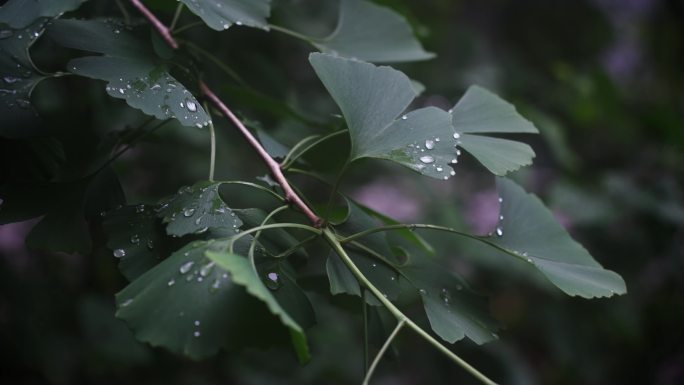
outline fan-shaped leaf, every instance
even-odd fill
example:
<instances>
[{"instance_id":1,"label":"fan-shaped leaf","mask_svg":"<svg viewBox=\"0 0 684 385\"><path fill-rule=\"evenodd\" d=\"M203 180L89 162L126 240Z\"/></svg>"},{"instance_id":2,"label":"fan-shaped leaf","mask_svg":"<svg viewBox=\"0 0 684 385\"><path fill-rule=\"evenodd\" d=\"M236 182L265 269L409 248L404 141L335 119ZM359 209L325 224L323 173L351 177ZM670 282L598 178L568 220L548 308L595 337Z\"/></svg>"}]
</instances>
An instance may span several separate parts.
<instances>
[{"instance_id":1,"label":"fan-shaped leaf","mask_svg":"<svg viewBox=\"0 0 684 385\"><path fill-rule=\"evenodd\" d=\"M63 46L87 51L103 53L103 56L77 58L67 63L68 70L79 75L107 81L106 91L110 96L124 100L131 106L159 119L175 118L184 126L206 127L211 119L197 100L183 85L170 75L160 59L153 57L151 47L142 44L122 25L114 21L99 21L59 20L50 26L49 33L52 38Z\"/></svg>"},{"instance_id":2,"label":"fan-shaped leaf","mask_svg":"<svg viewBox=\"0 0 684 385\"><path fill-rule=\"evenodd\" d=\"M215 30L221 30L228 29L232 24L263 28L267 28L268 24L266 20L270 14L270 0L181 0L188 8L191 11L201 18L209 27Z\"/></svg>"},{"instance_id":3,"label":"fan-shaped leaf","mask_svg":"<svg viewBox=\"0 0 684 385\"><path fill-rule=\"evenodd\" d=\"M456 147L461 146L470 152L494 173L500 175L530 163L534 154L530 147L524 144L507 140L470 135L466 136L466 132L537 132L532 125L517 114L511 106L494 95L477 87L472 87L451 113L432 107L422 108L400 116L415 96L410 80L400 72L388 67L378 67L368 63L321 54L311 54L310 61L319 77L342 111L348 125L352 143L351 160L368 157L390 160L431 177L445 180L456 174L452 167L456 164L461 151Z\"/></svg>"},{"instance_id":4,"label":"fan-shaped leaf","mask_svg":"<svg viewBox=\"0 0 684 385\"><path fill-rule=\"evenodd\" d=\"M494 235L489 240L538 269L543 274L555 285L566 293L572 296L578 295L585 298L600 297L609 297L613 295L626 293L625 281L615 272L603 268L588 252L584 247L572 239L568 233L555 220L552 214L536 196L527 193L512 181L504 178L498 178L497 183L501 200L501 220Z\"/></svg>"}]
</instances>

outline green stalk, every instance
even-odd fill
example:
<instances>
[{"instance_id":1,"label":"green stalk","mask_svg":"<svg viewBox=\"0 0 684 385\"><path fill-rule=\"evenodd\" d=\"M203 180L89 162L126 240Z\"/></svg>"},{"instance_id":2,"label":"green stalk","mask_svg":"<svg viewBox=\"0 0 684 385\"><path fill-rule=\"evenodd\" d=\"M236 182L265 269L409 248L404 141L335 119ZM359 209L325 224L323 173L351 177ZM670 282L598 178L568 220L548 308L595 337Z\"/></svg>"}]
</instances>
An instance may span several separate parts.
<instances>
[{"instance_id":1,"label":"green stalk","mask_svg":"<svg viewBox=\"0 0 684 385\"><path fill-rule=\"evenodd\" d=\"M498 385L487 377L447 348L401 312L394 304L385 297L386 296L370 282L354 263L345 250L335 234L328 228L324 228L322 233L324 237L357 279L360 283L373 293L376 297L399 322L403 322L432 345L484 384L489 385Z\"/></svg>"},{"instance_id":2,"label":"green stalk","mask_svg":"<svg viewBox=\"0 0 684 385\"><path fill-rule=\"evenodd\" d=\"M366 374L366 375L361 385L368 385L371 378L374 372L382 357L386 351L389 347L391 343L401 329L405 324L407 320L400 320L397 325L393 331L387 339L377 354Z\"/></svg>"}]
</instances>

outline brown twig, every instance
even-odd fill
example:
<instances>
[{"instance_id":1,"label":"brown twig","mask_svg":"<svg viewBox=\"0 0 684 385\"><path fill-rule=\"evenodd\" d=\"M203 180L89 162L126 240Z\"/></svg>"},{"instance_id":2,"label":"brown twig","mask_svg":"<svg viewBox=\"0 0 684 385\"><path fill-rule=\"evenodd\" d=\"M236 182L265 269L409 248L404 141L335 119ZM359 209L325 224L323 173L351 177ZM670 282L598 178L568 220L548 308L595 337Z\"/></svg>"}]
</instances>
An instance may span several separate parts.
<instances>
[{"instance_id":1,"label":"brown twig","mask_svg":"<svg viewBox=\"0 0 684 385\"><path fill-rule=\"evenodd\" d=\"M199 86L203 95L209 100L234 124L249 143L266 164L277 183L279 183L285 194L285 200L299 209L312 222L315 227L320 227L324 221L313 212L292 188L283 173L279 163L274 160L266 151L260 143L244 125L234 114L213 92L204 82L200 81ZM157 30L164 39L172 48L177 49L179 45L171 35L169 28L159 21L153 13L148 9L138 0L131 0L131 2L149 21Z\"/></svg>"},{"instance_id":2,"label":"brown twig","mask_svg":"<svg viewBox=\"0 0 684 385\"><path fill-rule=\"evenodd\" d=\"M138 0L131 0L132 5L142 13L159 33L164 40L174 49L178 49L179 45L178 44L171 34L170 29L165 25L146 7Z\"/></svg>"}]
</instances>

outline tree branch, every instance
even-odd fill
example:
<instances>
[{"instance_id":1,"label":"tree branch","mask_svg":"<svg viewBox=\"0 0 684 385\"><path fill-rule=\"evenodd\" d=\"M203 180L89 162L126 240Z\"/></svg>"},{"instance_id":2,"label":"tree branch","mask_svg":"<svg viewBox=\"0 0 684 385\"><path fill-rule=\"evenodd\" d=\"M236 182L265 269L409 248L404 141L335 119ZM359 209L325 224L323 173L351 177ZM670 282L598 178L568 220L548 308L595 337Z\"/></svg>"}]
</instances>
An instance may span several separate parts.
<instances>
[{"instance_id":1,"label":"tree branch","mask_svg":"<svg viewBox=\"0 0 684 385\"><path fill-rule=\"evenodd\" d=\"M249 143L266 164L275 180L278 182L285 193L285 200L289 203L298 208L312 223L315 227L319 228L323 224L323 220L313 212L292 188L283 173L279 163L274 160L266 151L252 134L234 114L216 95L204 82L200 81L199 86L203 95L217 107L223 114L227 118L234 124ZM179 45L173 37L169 29L148 9L138 0L131 0L132 5L142 13L159 33L166 42L174 49L178 49Z\"/></svg>"},{"instance_id":2,"label":"tree branch","mask_svg":"<svg viewBox=\"0 0 684 385\"><path fill-rule=\"evenodd\" d=\"M138 0L131 0L132 5L142 13L159 33L164 40L174 49L178 49L179 45L178 44L171 34L170 29L163 24L153 13Z\"/></svg>"}]
</instances>

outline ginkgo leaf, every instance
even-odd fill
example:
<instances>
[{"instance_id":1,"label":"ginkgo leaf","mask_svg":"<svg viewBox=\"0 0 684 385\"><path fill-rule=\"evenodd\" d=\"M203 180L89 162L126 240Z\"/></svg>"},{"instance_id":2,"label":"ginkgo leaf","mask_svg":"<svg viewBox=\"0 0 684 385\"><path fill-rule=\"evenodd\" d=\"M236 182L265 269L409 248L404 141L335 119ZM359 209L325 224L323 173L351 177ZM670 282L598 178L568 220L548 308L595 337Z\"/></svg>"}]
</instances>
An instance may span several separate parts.
<instances>
[{"instance_id":1,"label":"ginkgo leaf","mask_svg":"<svg viewBox=\"0 0 684 385\"><path fill-rule=\"evenodd\" d=\"M236 233L243 223L221 198L218 190L221 184L220 182L201 181L192 186L186 186L179 189L178 193L162 201L157 209L157 213L167 225L166 230L167 234L174 236L183 236L189 234L198 234L203 233L210 229L220 229L232 233Z\"/></svg>"},{"instance_id":2,"label":"ginkgo leaf","mask_svg":"<svg viewBox=\"0 0 684 385\"><path fill-rule=\"evenodd\" d=\"M6 24L15 29L22 29L31 24L39 18L49 18L58 16L65 12L77 9L85 0L10 0L0 7L0 23Z\"/></svg>"},{"instance_id":3,"label":"ginkgo leaf","mask_svg":"<svg viewBox=\"0 0 684 385\"><path fill-rule=\"evenodd\" d=\"M615 294L626 294L625 282L617 273L603 268L589 253L583 246L576 242L554 218L552 214L535 195L526 193L520 186L505 178L498 178L497 182L501 203L501 219L493 235L488 240L537 269L556 286L566 293L572 296L576 295L587 298L600 297L609 297Z\"/></svg>"},{"instance_id":4,"label":"ginkgo leaf","mask_svg":"<svg viewBox=\"0 0 684 385\"><path fill-rule=\"evenodd\" d=\"M210 118L195 97L178 81L168 73L167 69L160 59L153 57L151 48L142 44L129 33L124 25L113 21L59 20L51 24L48 31L51 38L66 47L103 54L103 56L84 57L71 60L67 65L68 71L83 76L107 81L106 91L110 96L125 100L127 104L159 119L175 119L185 126L193 126L201 128L209 125Z\"/></svg>"},{"instance_id":5,"label":"ginkgo leaf","mask_svg":"<svg viewBox=\"0 0 684 385\"><path fill-rule=\"evenodd\" d=\"M341 0L339 14L336 29L327 37L320 39L312 39L313 45L323 52L371 62L401 62L431 59L435 55L425 51L418 40L416 39L410 26L404 17L389 8L380 6L364 0Z\"/></svg>"},{"instance_id":6,"label":"ginkgo leaf","mask_svg":"<svg viewBox=\"0 0 684 385\"><path fill-rule=\"evenodd\" d=\"M271 7L270 0L180 0L194 13L198 16L211 28L215 30L223 30L227 29L232 25L242 25L267 29L268 24L266 19L269 17Z\"/></svg>"},{"instance_id":7,"label":"ginkgo leaf","mask_svg":"<svg viewBox=\"0 0 684 385\"><path fill-rule=\"evenodd\" d=\"M271 345L285 330L276 328L277 322L269 313L266 307L275 305L262 302L268 295L253 289L254 284L246 272L229 264L230 272L205 255L206 251L224 249L227 245L226 241L196 241L185 246L142 275L117 294L117 317L126 321L138 340L198 359L204 358L214 354L221 349L236 349L248 345ZM236 243L236 249L242 253L246 252L249 242ZM288 327L297 327L296 323L288 319ZM221 265L226 264L221 258L217 258Z\"/></svg>"},{"instance_id":8,"label":"ginkgo leaf","mask_svg":"<svg viewBox=\"0 0 684 385\"><path fill-rule=\"evenodd\" d=\"M315 53L310 56L310 61L317 74L341 110L347 122L352 144L350 160L368 157L390 160L433 178L446 180L455 175L454 167L461 152L459 146L470 152L495 174L500 175L531 163L534 152L525 144L508 140L471 135L466 133L492 132L496 133L525 132L536 132L535 128L516 113L510 105L494 95L477 87L471 87L451 113L434 107L427 107L402 114L416 96L410 81L404 74L389 67L379 67L368 63Z\"/></svg>"}]
</instances>

